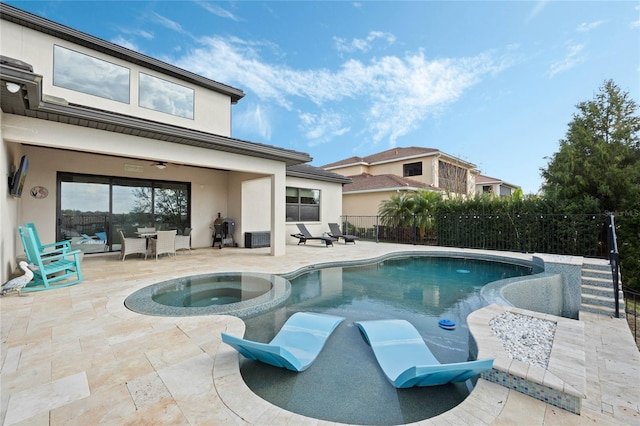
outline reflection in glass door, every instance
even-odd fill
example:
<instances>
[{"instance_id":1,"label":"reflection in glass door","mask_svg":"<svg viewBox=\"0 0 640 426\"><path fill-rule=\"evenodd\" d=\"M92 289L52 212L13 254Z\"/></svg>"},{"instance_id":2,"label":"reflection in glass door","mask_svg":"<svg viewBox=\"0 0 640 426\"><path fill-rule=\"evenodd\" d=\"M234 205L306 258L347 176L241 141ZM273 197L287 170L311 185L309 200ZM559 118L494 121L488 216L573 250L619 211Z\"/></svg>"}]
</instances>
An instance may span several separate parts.
<instances>
[{"instance_id":1,"label":"reflection in glass door","mask_svg":"<svg viewBox=\"0 0 640 426\"><path fill-rule=\"evenodd\" d=\"M126 237L135 237L137 228L148 227L153 227L153 217L152 206L150 202L152 191L152 181L134 181L122 179L114 179L112 188L113 194L113 204L112 217L114 233L114 241L121 241L117 235L117 231L122 230Z\"/></svg>"},{"instance_id":2,"label":"reflection in glass door","mask_svg":"<svg viewBox=\"0 0 640 426\"><path fill-rule=\"evenodd\" d=\"M71 240L72 248L81 250L86 253L92 253L108 251L110 241L108 237L109 229L109 178L92 177L79 180L71 179L60 183L60 204L58 222L58 236L64 240Z\"/></svg>"},{"instance_id":3,"label":"reflection in glass door","mask_svg":"<svg viewBox=\"0 0 640 426\"><path fill-rule=\"evenodd\" d=\"M118 231L122 230L127 237L135 237L137 228L153 227L159 230L176 229L180 235L186 227L190 227L190 184L181 182L164 182L136 179L82 175L59 173L58 178L59 185L58 238L71 239L74 247L88 253L120 250L120 239Z\"/></svg>"}]
</instances>

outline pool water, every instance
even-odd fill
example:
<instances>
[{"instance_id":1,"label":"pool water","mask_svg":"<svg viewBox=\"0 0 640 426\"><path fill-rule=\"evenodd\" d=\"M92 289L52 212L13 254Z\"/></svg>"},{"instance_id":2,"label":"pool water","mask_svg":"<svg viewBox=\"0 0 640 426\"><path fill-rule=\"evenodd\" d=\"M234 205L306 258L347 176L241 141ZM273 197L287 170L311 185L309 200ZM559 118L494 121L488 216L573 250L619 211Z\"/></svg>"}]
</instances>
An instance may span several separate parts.
<instances>
[{"instance_id":1,"label":"pool water","mask_svg":"<svg viewBox=\"0 0 640 426\"><path fill-rule=\"evenodd\" d=\"M363 266L318 269L291 279L291 295L285 304L273 310L245 320L247 327L245 338L268 343L290 315L298 311L322 312L347 318L333 333L313 365L306 371L299 373L267 365L241 357L241 373L248 386L260 397L284 409L310 417L343 423L377 425L409 423L436 416L458 405L470 393L472 382L422 388L396 389L390 384L380 369L370 348L363 340L353 321L398 318L408 320L416 327L435 356L443 363L467 361L469 357L469 334L465 319L468 314L486 305L479 292L484 284L501 279L531 274L531 267L476 260L411 256ZM456 326L452 331L438 327L438 321L445 318L454 321Z\"/></svg>"},{"instance_id":2,"label":"pool water","mask_svg":"<svg viewBox=\"0 0 640 426\"><path fill-rule=\"evenodd\" d=\"M255 298L268 292L272 288L271 281L257 277L235 274L224 274L210 275L190 277L179 279L169 285L159 288L151 297L154 302L171 307L202 307L214 305L221 305L235 303Z\"/></svg>"}]
</instances>

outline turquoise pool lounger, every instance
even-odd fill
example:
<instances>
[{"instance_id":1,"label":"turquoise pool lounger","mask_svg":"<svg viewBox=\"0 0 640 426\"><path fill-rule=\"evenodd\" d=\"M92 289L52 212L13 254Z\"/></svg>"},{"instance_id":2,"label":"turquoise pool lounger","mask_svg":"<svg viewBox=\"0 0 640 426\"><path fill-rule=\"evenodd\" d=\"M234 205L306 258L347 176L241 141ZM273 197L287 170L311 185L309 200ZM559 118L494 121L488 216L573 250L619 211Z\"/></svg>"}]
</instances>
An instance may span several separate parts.
<instances>
[{"instance_id":1,"label":"turquoise pool lounger","mask_svg":"<svg viewBox=\"0 0 640 426\"><path fill-rule=\"evenodd\" d=\"M254 342L233 336L222 332L222 341L230 345L245 357L278 367L280 367L299 372L308 368L314 361L322 349L325 343L334 330L345 319L341 317L323 314L299 312L291 316L285 323L282 328L269 343Z\"/></svg>"},{"instance_id":2,"label":"turquoise pool lounger","mask_svg":"<svg viewBox=\"0 0 640 426\"><path fill-rule=\"evenodd\" d=\"M406 388L416 386L433 386L445 384L451 382L462 382L484 371L492 368L493 359L489 359L447 364L441 364L430 351L419 333L412 324L404 320L377 320L356 322L366 341L370 345L379 364L389 381L397 388Z\"/></svg>"}]
</instances>

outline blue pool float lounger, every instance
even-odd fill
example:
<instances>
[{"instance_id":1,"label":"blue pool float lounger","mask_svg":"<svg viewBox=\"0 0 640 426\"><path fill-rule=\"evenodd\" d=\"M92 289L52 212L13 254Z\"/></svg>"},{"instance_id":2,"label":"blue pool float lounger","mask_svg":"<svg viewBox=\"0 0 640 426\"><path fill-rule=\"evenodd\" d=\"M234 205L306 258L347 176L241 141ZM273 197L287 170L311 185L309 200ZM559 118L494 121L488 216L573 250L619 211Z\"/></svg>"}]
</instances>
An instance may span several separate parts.
<instances>
[{"instance_id":1,"label":"blue pool float lounger","mask_svg":"<svg viewBox=\"0 0 640 426\"><path fill-rule=\"evenodd\" d=\"M222 341L230 345L245 357L271 365L299 372L306 370L314 361L324 346L331 334L344 319L343 317L314 313L299 312L292 315L285 323L281 329L269 343L256 342L236 337L226 333L222 333Z\"/></svg>"},{"instance_id":2,"label":"blue pool float lounger","mask_svg":"<svg viewBox=\"0 0 640 426\"><path fill-rule=\"evenodd\" d=\"M452 382L462 382L492 368L494 359L489 359L447 364L441 364L431 352L416 328L406 320L375 320L357 322L356 323L366 341L370 345L379 364L388 380L397 388L407 388L417 386L433 386L445 384Z\"/></svg>"}]
</instances>

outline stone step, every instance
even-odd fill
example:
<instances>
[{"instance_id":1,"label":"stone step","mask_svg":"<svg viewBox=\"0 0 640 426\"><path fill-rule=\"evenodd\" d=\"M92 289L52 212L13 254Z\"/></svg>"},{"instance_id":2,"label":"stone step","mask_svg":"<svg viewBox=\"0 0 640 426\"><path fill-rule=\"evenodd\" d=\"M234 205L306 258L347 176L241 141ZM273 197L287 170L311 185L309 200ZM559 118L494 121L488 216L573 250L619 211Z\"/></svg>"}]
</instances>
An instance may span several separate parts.
<instances>
[{"instance_id":1,"label":"stone step","mask_svg":"<svg viewBox=\"0 0 640 426\"><path fill-rule=\"evenodd\" d=\"M583 282L581 289L582 296L587 295L595 295L612 299L614 298L614 291L612 287L611 288L611 283L608 283L608 286L598 285L593 285L587 284Z\"/></svg>"},{"instance_id":2,"label":"stone step","mask_svg":"<svg viewBox=\"0 0 640 426\"><path fill-rule=\"evenodd\" d=\"M592 305L599 306L604 306L615 307L615 301L613 295L609 296L601 296L593 294L588 294L582 293L582 304Z\"/></svg>"},{"instance_id":3,"label":"stone step","mask_svg":"<svg viewBox=\"0 0 640 426\"><path fill-rule=\"evenodd\" d=\"M603 260L599 262L589 262L587 259L583 264L582 268L584 269L588 269L605 271L611 271L611 266L608 261Z\"/></svg>"},{"instance_id":4,"label":"stone step","mask_svg":"<svg viewBox=\"0 0 640 426\"><path fill-rule=\"evenodd\" d=\"M604 288L613 288L613 283L611 278L605 279L607 278L585 277L583 275L582 280L582 285L586 285L603 287Z\"/></svg>"},{"instance_id":5,"label":"stone step","mask_svg":"<svg viewBox=\"0 0 640 426\"><path fill-rule=\"evenodd\" d=\"M612 279L612 274L611 270L605 270L589 269L583 268L580 274L584 277L606 278Z\"/></svg>"},{"instance_id":6,"label":"stone step","mask_svg":"<svg viewBox=\"0 0 640 426\"><path fill-rule=\"evenodd\" d=\"M606 316L613 317L615 316L615 307L609 307L593 305L582 303L581 306L581 311L589 312ZM624 311L621 306L620 308L620 313L621 315Z\"/></svg>"}]
</instances>

